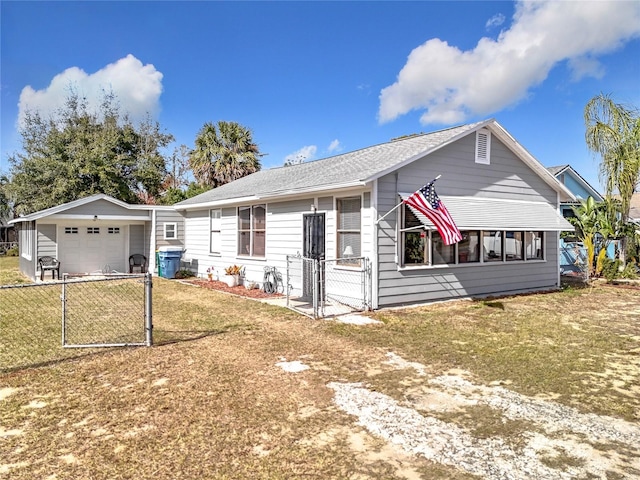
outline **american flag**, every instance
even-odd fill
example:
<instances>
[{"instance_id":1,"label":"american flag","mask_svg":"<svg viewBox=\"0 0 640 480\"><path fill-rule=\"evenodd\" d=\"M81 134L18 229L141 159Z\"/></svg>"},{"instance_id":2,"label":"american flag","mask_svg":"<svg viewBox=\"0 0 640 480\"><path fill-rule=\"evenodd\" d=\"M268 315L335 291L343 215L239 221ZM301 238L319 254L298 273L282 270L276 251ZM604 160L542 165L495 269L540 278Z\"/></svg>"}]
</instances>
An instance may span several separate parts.
<instances>
[{"instance_id":1,"label":"american flag","mask_svg":"<svg viewBox=\"0 0 640 480\"><path fill-rule=\"evenodd\" d=\"M435 179L415 192L403 202L412 207L424 215L434 224L444 241L445 245L455 244L461 240L462 236L459 230L445 206L440 200L435 191L434 185Z\"/></svg>"}]
</instances>

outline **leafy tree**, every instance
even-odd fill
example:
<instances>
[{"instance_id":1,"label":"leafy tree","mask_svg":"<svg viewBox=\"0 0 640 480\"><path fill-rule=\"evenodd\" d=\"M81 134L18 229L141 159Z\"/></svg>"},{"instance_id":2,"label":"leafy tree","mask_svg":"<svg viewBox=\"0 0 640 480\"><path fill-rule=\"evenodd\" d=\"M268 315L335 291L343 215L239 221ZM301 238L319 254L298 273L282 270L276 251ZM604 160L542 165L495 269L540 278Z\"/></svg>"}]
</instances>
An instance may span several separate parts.
<instances>
[{"instance_id":1,"label":"leafy tree","mask_svg":"<svg viewBox=\"0 0 640 480\"><path fill-rule=\"evenodd\" d=\"M185 145L183 144L176 148L175 147L173 154L168 158L167 173L164 185L166 189L181 189L189 185L188 177L188 173L190 170L189 161L190 149Z\"/></svg>"},{"instance_id":2,"label":"leafy tree","mask_svg":"<svg viewBox=\"0 0 640 480\"><path fill-rule=\"evenodd\" d=\"M194 149L191 153L189 162L195 178L201 185L214 188L255 172L259 171L261 167L259 158L261 155L257 146L253 141L251 131L236 122L218 121L217 126L209 122L204 125L196 137Z\"/></svg>"},{"instance_id":3,"label":"leafy tree","mask_svg":"<svg viewBox=\"0 0 640 480\"><path fill-rule=\"evenodd\" d=\"M159 125L148 118L138 126L134 125L126 115L121 114L114 94L106 93L97 113L89 111L86 100L71 90L63 108L49 119L42 118L38 112L27 112L21 129L22 141L22 151L14 153L9 159L11 167L8 190L14 202L15 214L26 214L97 193L104 193L129 203L137 203L144 199L150 202L160 193L166 172L164 158L160 153L160 149L167 146L173 139L172 135L161 133Z\"/></svg>"},{"instance_id":4,"label":"leafy tree","mask_svg":"<svg viewBox=\"0 0 640 480\"><path fill-rule=\"evenodd\" d=\"M166 190L159 203L166 205L172 205L205 192L209 190L209 187L203 186L195 182L190 182L186 190L172 187Z\"/></svg>"},{"instance_id":5,"label":"leafy tree","mask_svg":"<svg viewBox=\"0 0 640 480\"><path fill-rule=\"evenodd\" d=\"M615 103L609 95L600 94L589 101L585 108L586 142L589 149L601 157L600 168L600 174L605 183L607 196L611 196L616 191L620 194L622 222L626 223L629 217L630 203L634 192L640 184L640 116L636 108ZM625 248L626 242L623 238L621 251L623 263L625 259Z\"/></svg>"},{"instance_id":6,"label":"leafy tree","mask_svg":"<svg viewBox=\"0 0 640 480\"><path fill-rule=\"evenodd\" d=\"M0 175L0 225L6 225L13 217L13 213L12 202L11 202L7 187L9 182L7 177L4 175Z\"/></svg>"}]
</instances>

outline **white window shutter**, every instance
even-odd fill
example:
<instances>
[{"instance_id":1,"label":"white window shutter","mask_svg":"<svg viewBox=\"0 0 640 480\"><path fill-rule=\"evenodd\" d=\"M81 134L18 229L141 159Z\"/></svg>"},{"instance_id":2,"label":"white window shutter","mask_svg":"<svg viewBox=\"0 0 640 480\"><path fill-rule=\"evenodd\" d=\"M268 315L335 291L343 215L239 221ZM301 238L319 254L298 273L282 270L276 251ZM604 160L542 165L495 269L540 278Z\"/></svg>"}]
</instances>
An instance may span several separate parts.
<instances>
[{"instance_id":1,"label":"white window shutter","mask_svg":"<svg viewBox=\"0 0 640 480\"><path fill-rule=\"evenodd\" d=\"M490 165L490 149L491 139L490 132L486 130L480 130L476 132L476 146L475 161L476 163Z\"/></svg>"}]
</instances>

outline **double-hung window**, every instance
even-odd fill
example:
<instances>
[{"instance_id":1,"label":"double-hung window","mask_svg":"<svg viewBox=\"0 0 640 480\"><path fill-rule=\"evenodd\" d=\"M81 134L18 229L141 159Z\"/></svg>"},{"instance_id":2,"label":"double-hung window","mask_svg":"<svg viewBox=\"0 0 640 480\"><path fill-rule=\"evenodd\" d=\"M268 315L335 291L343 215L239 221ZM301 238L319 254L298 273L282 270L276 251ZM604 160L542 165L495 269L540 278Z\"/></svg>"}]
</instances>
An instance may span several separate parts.
<instances>
[{"instance_id":1,"label":"double-hung window","mask_svg":"<svg viewBox=\"0 0 640 480\"><path fill-rule=\"evenodd\" d=\"M221 209L211 209L210 212L210 253L215 254L221 254Z\"/></svg>"},{"instance_id":2,"label":"double-hung window","mask_svg":"<svg viewBox=\"0 0 640 480\"><path fill-rule=\"evenodd\" d=\"M424 226L411 210L408 206L403 205L403 228L401 229L402 245L403 246L402 255L403 265L426 265L430 264L429 254L430 254L428 247L429 243L429 235Z\"/></svg>"},{"instance_id":3,"label":"double-hung window","mask_svg":"<svg viewBox=\"0 0 640 480\"><path fill-rule=\"evenodd\" d=\"M266 224L266 205L264 204L250 206L238 208L238 255L244 256L265 257Z\"/></svg>"},{"instance_id":4,"label":"double-hung window","mask_svg":"<svg viewBox=\"0 0 640 480\"><path fill-rule=\"evenodd\" d=\"M358 264L361 256L361 196L356 197L342 198L336 200L338 217L337 220L337 238L338 256L341 260L340 265Z\"/></svg>"},{"instance_id":5,"label":"double-hung window","mask_svg":"<svg viewBox=\"0 0 640 480\"><path fill-rule=\"evenodd\" d=\"M164 223L164 239L166 240L173 239L178 239L177 223Z\"/></svg>"}]
</instances>

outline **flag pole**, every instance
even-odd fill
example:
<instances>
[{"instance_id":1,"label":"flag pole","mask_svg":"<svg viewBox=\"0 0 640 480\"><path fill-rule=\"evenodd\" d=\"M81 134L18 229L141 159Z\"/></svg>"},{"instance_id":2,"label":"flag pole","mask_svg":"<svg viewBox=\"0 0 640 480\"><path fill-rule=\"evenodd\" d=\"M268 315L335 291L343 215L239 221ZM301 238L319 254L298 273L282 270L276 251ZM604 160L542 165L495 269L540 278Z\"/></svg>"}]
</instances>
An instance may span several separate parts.
<instances>
[{"instance_id":1,"label":"flag pole","mask_svg":"<svg viewBox=\"0 0 640 480\"><path fill-rule=\"evenodd\" d=\"M404 202L405 201L402 201L374 222L376 226L377 225L378 225L380 221L381 221L390 214L399 208ZM433 181L433 182L439 179L443 175L437 175Z\"/></svg>"}]
</instances>

